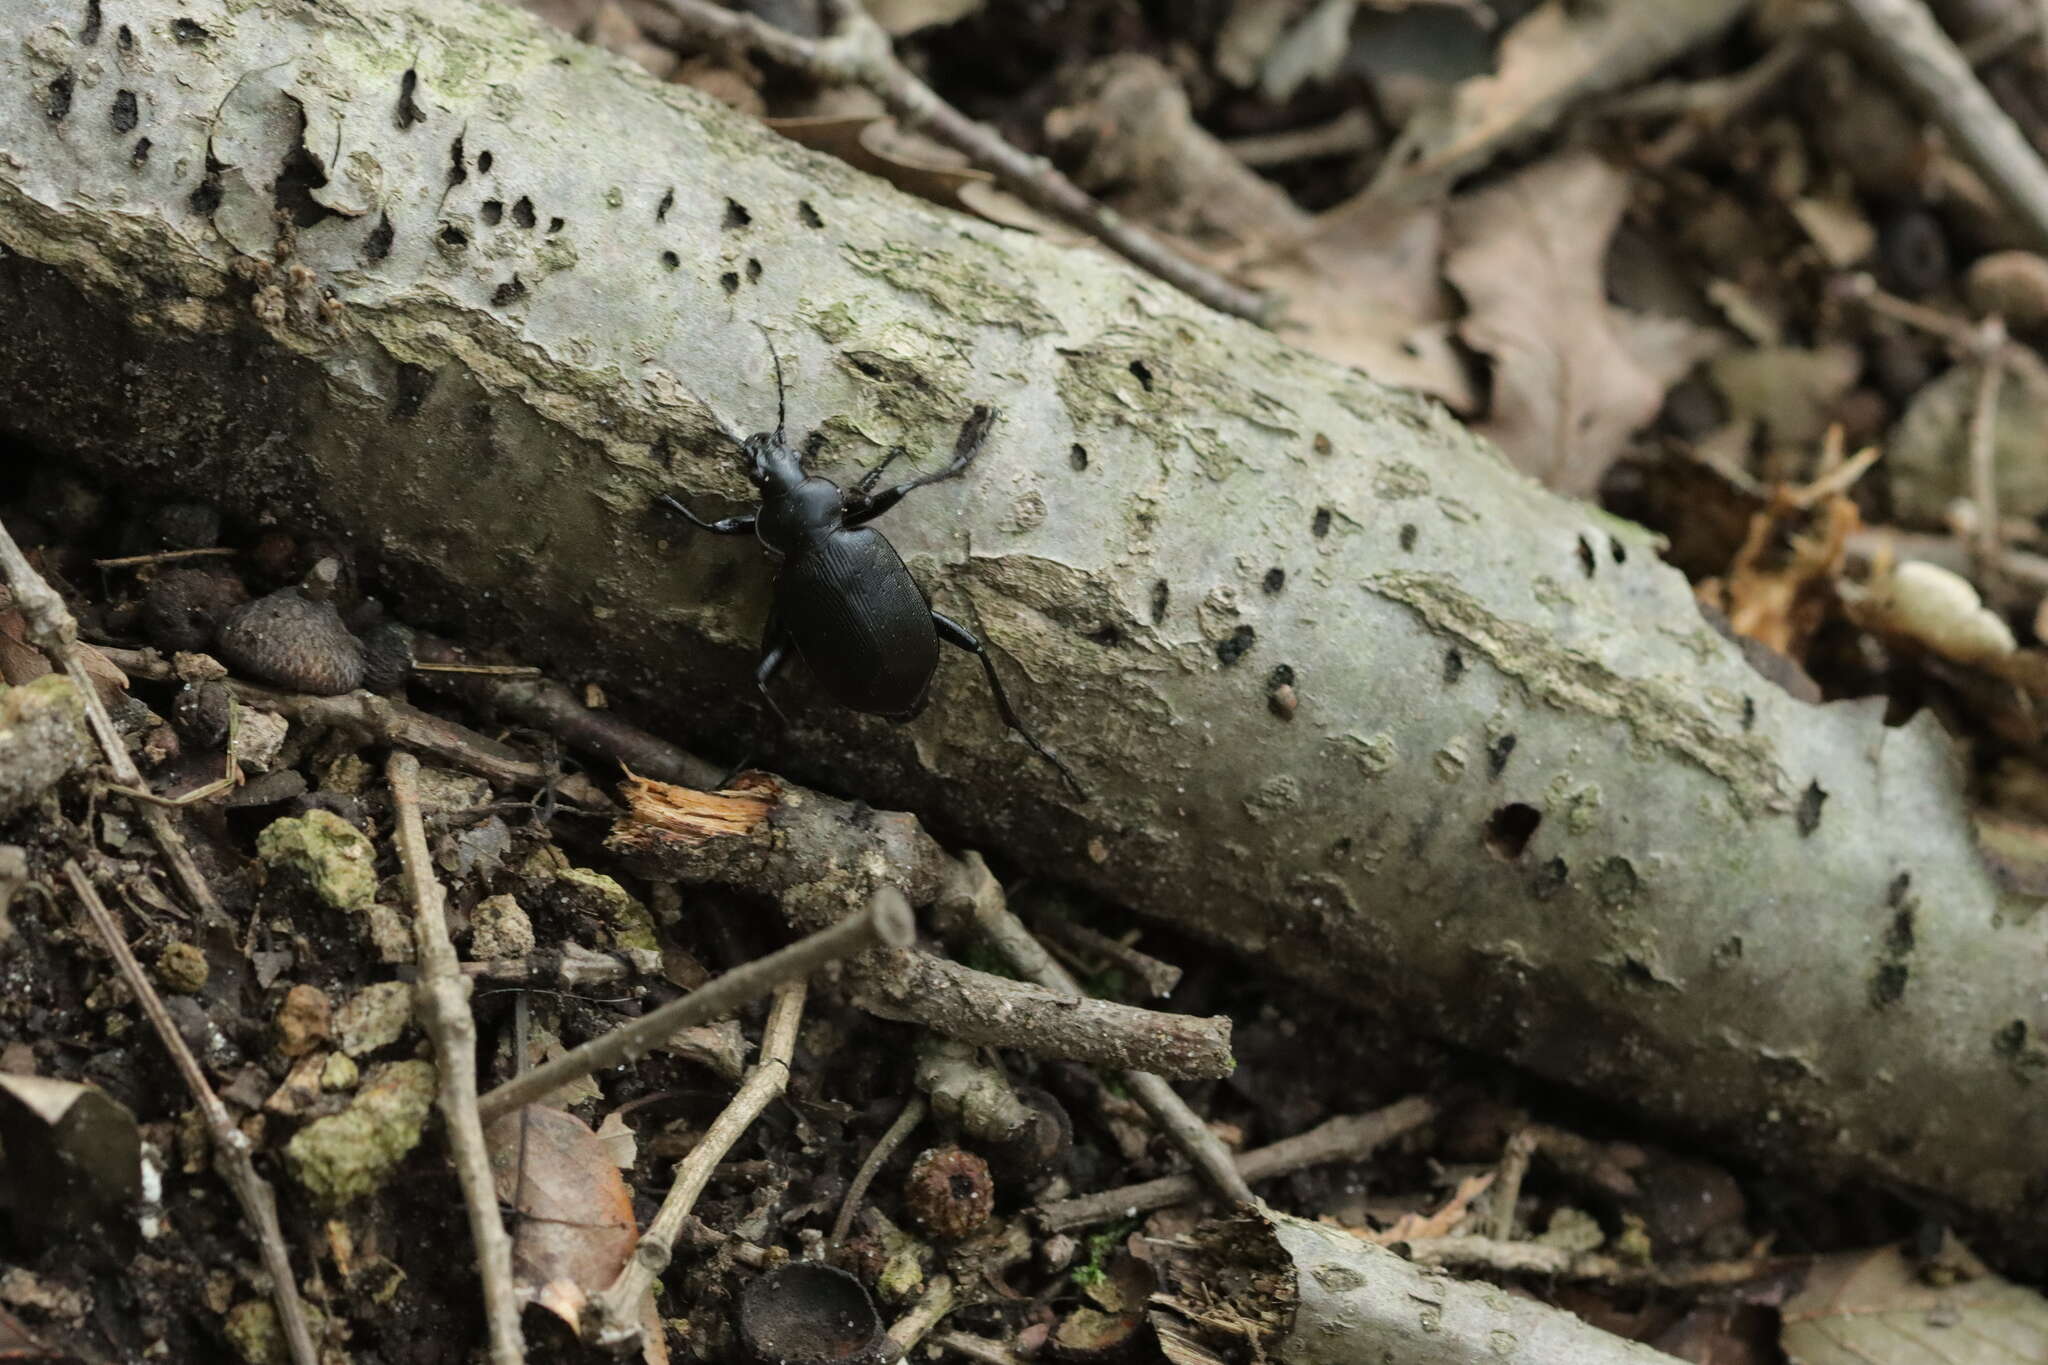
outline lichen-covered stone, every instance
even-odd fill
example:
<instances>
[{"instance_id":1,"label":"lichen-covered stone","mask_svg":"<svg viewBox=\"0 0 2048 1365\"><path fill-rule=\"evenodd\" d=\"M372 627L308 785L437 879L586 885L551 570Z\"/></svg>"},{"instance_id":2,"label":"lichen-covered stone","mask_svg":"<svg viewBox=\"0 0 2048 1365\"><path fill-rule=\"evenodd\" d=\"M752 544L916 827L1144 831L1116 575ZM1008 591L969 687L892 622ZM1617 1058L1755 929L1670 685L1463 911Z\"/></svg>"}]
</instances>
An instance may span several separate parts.
<instances>
[{"instance_id":1,"label":"lichen-covered stone","mask_svg":"<svg viewBox=\"0 0 2048 1365\"><path fill-rule=\"evenodd\" d=\"M246 1300L228 1311L224 1326L229 1342L246 1365L289 1365L291 1354L273 1301L265 1298ZM317 1340L323 1335L325 1314L309 1303L304 1306L311 1335Z\"/></svg>"},{"instance_id":2,"label":"lichen-covered stone","mask_svg":"<svg viewBox=\"0 0 2048 1365\"><path fill-rule=\"evenodd\" d=\"M332 1013L331 1002L324 992L310 985L298 984L290 988L280 1005L276 1017L279 1052L288 1059L306 1055L329 1037Z\"/></svg>"},{"instance_id":3,"label":"lichen-covered stone","mask_svg":"<svg viewBox=\"0 0 2048 1365\"><path fill-rule=\"evenodd\" d=\"M388 1063L371 1071L349 1107L339 1114L313 1122L296 1134L284 1149L289 1174L319 1205L331 1209L376 1190L418 1142L434 1097L435 1073L432 1063L412 1060Z\"/></svg>"},{"instance_id":4,"label":"lichen-covered stone","mask_svg":"<svg viewBox=\"0 0 2048 1365\"><path fill-rule=\"evenodd\" d=\"M607 947L659 951L655 924L647 908L610 876L587 869L571 867L556 872L545 893L558 908L595 920L601 929Z\"/></svg>"},{"instance_id":5,"label":"lichen-covered stone","mask_svg":"<svg viewBox=\"0 0 2048 1365\"><path fill-rule=\"evenodd\" d=\"M489 897L478 903L472 913L472 938L470 956L477 960L502 960L523 958L533 950L536 942L534 930L530 919L514 897L507 893Z\"/></svg>"},{"instance_id":6,"label":"lichen-covered stone","mask_svg":"<svg viewBox=\"0 0 2048 1365\"><path fill-rule=\"evenodd\" d=\"M0 819L5 819L40 798L49 788L90 762L94 752L92 739L84 724L82 705L68 677L53 673L18 687L0 687Z\"/></svg>"},{"instance_id":7,"label":"lichen-covered stone","mask_svg":"<svg viewBox=\"0 0 2048 1365\"><path fill-rule=\"evenodd\" d=\"M409 983L393 981L370 985L352 997L335 1012L334 1035L341 1050L349 1056L359 1058L397 1042L412 1021L413 993Z\"/></svg>"},{"instance_id":8,"label":"lichen-covered stone","mask_svg":"<svg viewBox=\"0 0 2048 1365\"><path fill-rule=\"evenodd\" d=\"M204 952L195 945L181 940L172 940L159 955L155 965L157 978L166 990L186 994L195 993L204 988L209 976L209 965Z\"/></svg>"},{"instance_id":9,"label":"lichen-covered stone","mask_svg":"<svg viewBox=\"0 0 2048 1365\"><path fill-rule=\"evenodd\" d=\"M257 854L267 868L300 876L318 899L332 908L345 911L365 911L374 903L376 886L374 846L365 834L334 813L315 809L303 815L274 821L257 836Z\"/></svg>"}]
</instances>

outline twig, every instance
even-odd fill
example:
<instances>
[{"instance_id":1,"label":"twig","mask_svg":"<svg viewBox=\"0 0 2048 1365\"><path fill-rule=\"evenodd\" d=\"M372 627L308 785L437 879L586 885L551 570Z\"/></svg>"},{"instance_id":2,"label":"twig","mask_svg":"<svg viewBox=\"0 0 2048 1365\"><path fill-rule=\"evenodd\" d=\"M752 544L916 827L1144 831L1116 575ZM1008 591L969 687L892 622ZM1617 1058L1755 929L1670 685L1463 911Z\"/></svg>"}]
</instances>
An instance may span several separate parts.
<instances>
[{"instance_id":1,"label":"twig","mask_svg":"<svg viewBox=\"0 0 2048 1365\"><path fill-rule=\"evenodd\" d=\"M712 794L631 777L619 788L629 813L615 824L606 846L651 877L737 885L778 896L784 912L798 928L812 926L847 904L861 903L879 878L896 886L913 905L937 901L954 862L908 814L876 812L760 774L747 773L729 791ZM960 1040L1187 1078L1226 1076L1232 1068L1228 1017L1201 1018L1098 1001L978 972L925 952L900 949L870 955L848 966L847 980L856 1004L883 1017L911 1022Z\"/></svg>"},{"instance_id":2,"label":"twig","mask_svg":"<svg viewBox=\"0 0 2048 1365\"><path fill-rule=\"evenodd\" d=\"M619 985L639 990L646 984L667 979L662 974L660 954L652 949L592 950L570 940L556 948L540 949L523 958L462 962L459 969L464 976L475 981L555 988L577 992L598 986Z\"/></svg>"},{"instance_id":3,"label":"twig","mask_svg":"<svg viewBox=\"0 0 2048 1365\"><path fill-rule=\"evenodd\" d=\"M447 662L427 662L415 661L412 665L412 671L419 673L441 673L490 677L523 678L535 678L540 676L542 671L536 667L528 665L493 665Z\"/></svg>"},{"instance_id":4,"label":"twig","mask_svg":"<svg viewBox=\"0 0 2048 1365\"><path fill-rule=\"evenodd\" d=\"M931 1334L933 1344L983 1365L1023 1365L1023 1359L1004 1344L956 1328Z\"/></svg>"},{"instance_id":5,"label":"twig","mask_svg":"<svg viewBox=\"0 0 2048 1365\"><path fill-rule=\"evenodd\" d=\"M1306 159L1357 154L1373 150L1382 141L1378 128L1362 109L1350 108L1328 122L1309 127L1270 134L1245 136L1225 140L1222 145L1246 167L1261 168L1289 164Z\"/></svg>"},{"instance_id":6,"label":"twig","mask_svg":"<svg viewBox=\"0 0 2048 1365\"><path fill-rule=\"evenodd\" d=\"M1685 112L1678 122L1637 155L1638 164L1652 170L1668 168L1692 153L1706 136L1721 129L1770 94L1815 51L1813 36L1799 29L1780 40L1764 56L1743 71L1695 87L1695 93L1703 97Z\"/></svg>"},{"instance_id":7,"label":"twig","mask_svg":"<svg viewBox=\"0 0 2048 1365\"><path fill-rule=\"evenodd\" d=\"M675 1170L669 1192L637 1244L634 1254L612 1284L594 1298L585 1333L592 1343L618 1350L639 1340L638 1304L669 1261L676 1237L719 1162L767 1106L784 1092L807 993L807 982L799 978L779 986L765 1026L757 1064L724 1109Z\"/></svg>"},{"instance_id":8,"label":"twig","mask_svg":"<svg viewBox=\"0 0 2048 1365\"><path fill-rule=\"evenodd\" d=\"M1580 1252L1529 1241L1506 1241L1477 1235L1411 1239L1396 1246L1405 1249L1409 1259L1419 1264L1469 1270L1598 1281L1616 1286L1697 1289L1729 1286L1749 1282L1786 1265L1782 1259L1763 1257L1663 1268L1623 1261L1611 1256Z\"/></svg>"},{"instance_id":9,"label":"twig","mask_svg":"<svg viewBox=\"0 0 2048 1365\"><path fill-rule=\"evenodd\" d=\"M742 965L690 993L492 1089L480 1098L479 1111L486 1124L526 1103L533 1102L566 1083L627 1060L684 1027L705 1022L731 1012L770 991L802 979L825 964L879 945L902 945L914 936L916 924L902 895L885 886L874 895L866 910L761 958Z\"/></svg>"},{"instance_id":10,"label":"twig","mask_svg":"<svg viewBox=\"0 0 2048 1365\"><path fill-rule=\"evenodd\" d=\"M273 1191L253 1167L250 1143L212 1087L93 884L74 860L64 862L65 875L103 940L200 1109L226 1179L245 1216L255 1228L264 1268L271 1280L274 1303L294 1365L315 1365L318 1359L277 1214Z\"/></svg>"},{"instance_id":11,"label":"twig","mask_svg":"<svg viewBox=\"0 0 2048 1365\"><path fill-rule=\"evenodd\" d=\"M1994 584L2003 569L2003 540L1997 488L1997 424L2000 393L2007 367L2000 356L2007 336L2000 318L1986 318L1979 326L1976 338L1979 370L1968 427L1969 481L1976 517L1969 539L1977 579L1980 584Z\"/></svg>"},{"instance_id":12,"label":"twig","mask_svg":"<svg viewBox=\"0 0 2048 1365\"><path fill-rule=\"evenodd\" d=\"M1852 28L1870 45L1919 105L2007 205L2040 248L2048 246L2048 172L2023 133L1982 86L1966 59L1919 0L1841 0L1840 9Z\"/></svg>"},{"instance_id":13,"label":"twig","mask_svg":"<svg viewBox=\"0 0 2048 1365\"><path fill-rule=\"evenodd\" d=\"M390 754L386 768L392 797L396 841L407 891L415 916L415 938L420 977L414 988L423 1026L435 1048L441 1105L455 1167L463 1193L480 1272L492 1359L499 1365L518 1365L524 1358L524 1344L511 1270L511 1245L499 1215L494 1178L477 1105L475 1024L470 1008L470 984L461 974L445 918L445 891L434 874L418 797L419 763L413 755L401 751Z\"/></svg>"},{"instance_id":14,"label":"twig","mask_svg":"<svg viewBox=\"0 0 2048 1365\"><path fill-rule=\"evenodd\" d=\"M740 45L828 84L856 84L871 90L904 126L923 132L963 152L974 166L992 174L1003 187L1032 205L1094 236L1129 261L1215 309L1264 324L1273 312L1274 300L1235 285L1181 255L1096 202L1046 160L1020 151L991 129L963 116L896 60L886 33L857 3L838 4L839 30L828 38L807 40L750 16L720 9L702 0L660 0L665 8L704 41Z\"/></svg>"},{"instance_id":15,"label":"twig","mask_svg":"<svg viewBox=\"0 0 2048 1365\"><path fill-rule=\"evenodd\" d=\"M843 1243L864 1201L868 1188L881 1168L909 1137L923 1120L930 1106L922 1094L912 1096L866 1156L850 1183L831 1232L828 1247L836 1249Z\"/></svg>"},{"instance_id":16,"label":"twig","mask_svg":"<svg viewBox=\"0 0 2048 1365\"><path fill-rule=\"evenodd\" d=\"M71 679L94 735L119 786L146 791L148 785L131 758L108 713L77 646L76 624L61 598L29 563L5 526L0 526L0 571L26 624L29 640L43 650ZM134 807L157 844L177 881L205 920L222 926L230 922L194 861L167 809L151 803L139 801Z\"/></svg>"},{"instance_id":17,"label":"twig","mask_svg":"<svg viewBox=\"0 0 2048 1365\"><path fill-rule=\"evenodd\" d=\"M1233 1203L1256 1204L1258 1200L1235 1165L1230 1151L1164 1078L1147 1070L1125 1069L1121 1075L1133 1095L1215 1191ZM969 852L962 860L949 898L963 898L978 905L974 918L984 937L1023 975L1049 988L1085 998L1085 992L1063 966L1053 960L1004 902L1002 890L977 853Z\"/></svg>"},{"instance_id":18,"label":"twig","mask_svg":"<svg viewBox=\"0 0 2048 1365\"><path fill-rule=\"evenodd\" d=\"M957 1301L955 1283L949 1275L941 1274L931 1280L925 1292L909 1312L889 1328L888 1335L901 1354L907 1357L917 1344L951 1312Z\"/></svg>"},{"instance_id":19,"label":"twig","mask_svg":"<svg viewBox=\"0 0 2048 1365\"><path fill-rule=\"evenodd\" d=\"M580 776L560 777L550 766L530 760L517 750L470 729L397 700L361 691L329 697L283 692L232 679L227 683L238 702L300 723L361 733L380 744L410 750L503 786L522 788L553 786L565 799L600 808L611 804L595 784ZM132 676L161 681L175 678L172 664L154 651L101 647L101 653Z\"/></svg>"},{"instance_id":20,"label":"twig","mask_svg":"<svg viewBox=\"0 0 2048 1365\"><path fill-rule=\"evenodd\" d=\"M1246 1182L1262 1180L1309 1166L1336 1161L1363 1159L1382 1144L1427 1123L1438 1112L1435 1103L1421 1096L1412 1096L1364 1115L1340 1116L1304 1133L1237 1156L1234 1165ZM1203 1184L1190 1174L1177 1175L1039 1206L1036 1218L1047 1231L1064 1231L1187 1202L1203 1193Z\"/></svg>"},{"instance_id":21,"label":"twig","mask_svg":"<svg viewBox=\"0 0 2048 1365\"><path fill-rule=\"evenodd\" d=\"M1181 979L1181 969L1053 911L1032 916L1029 927L1038 935L1082 955L1092 955L1124 970L1141 983L1148 995L1155 998L1170 995Z\"/></svg>"},{"instance_id":22,"label":"twig","mask_svg":"<svg viewBox=\"0 0 2048 1365\"><path fill-rule=\"evenodd\" d=\"M95 567L102 569L133 567L203 558L221 558L234 556L239 552L231 547L206 547L167 551L93 560Z\"/></svg>"},{"instance_id":23,"label":"twig","mask_svg":"<svg viewBox=\"0 0 2048 1365\"><path fill-rule=\"evenodd\" d=\"M1505 1145L1486 1223L1488 1235L1501 1239L1513 1237L1516 1209L1524 1180L1537 1144L1537 1135L1524 1127L1516 1131Z\"/></svg>"}]
</instances>

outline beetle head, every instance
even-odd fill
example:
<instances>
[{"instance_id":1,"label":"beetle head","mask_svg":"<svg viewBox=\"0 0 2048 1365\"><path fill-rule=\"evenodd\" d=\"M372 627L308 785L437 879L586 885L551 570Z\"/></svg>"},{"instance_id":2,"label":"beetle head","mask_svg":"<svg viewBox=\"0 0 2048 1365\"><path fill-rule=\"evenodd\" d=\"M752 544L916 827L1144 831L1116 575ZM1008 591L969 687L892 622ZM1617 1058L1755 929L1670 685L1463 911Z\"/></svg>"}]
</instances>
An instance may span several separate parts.
<instances>
[{"instance_id":1,"label":"beetle head","mask_svg":"<svg viewBox=\"0 0 2048 1365\"><path fill-rule=\"evenodd\" d=\"M751 482L765 494L787 491L805 478L799 455L787 444L780 424L774 432L763 432L746 438L741 446L744 471Z\"/></svg>"}]
</instances>

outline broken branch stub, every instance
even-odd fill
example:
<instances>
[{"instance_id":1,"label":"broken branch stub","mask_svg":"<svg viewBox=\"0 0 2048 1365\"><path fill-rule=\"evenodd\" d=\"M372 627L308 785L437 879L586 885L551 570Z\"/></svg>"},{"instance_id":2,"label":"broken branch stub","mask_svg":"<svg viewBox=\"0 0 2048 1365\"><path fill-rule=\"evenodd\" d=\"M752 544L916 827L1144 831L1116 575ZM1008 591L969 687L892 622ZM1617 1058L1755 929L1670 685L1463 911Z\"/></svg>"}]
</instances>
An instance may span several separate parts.
<instances>
[{"instance_id":1,"label":"broken branch stub","mask_svg":"<svg viewBox=\"0 0 2048 1365\"><path fill-rule=\"evenodd\" d=\"M182 489L255 521L284 510L372 546L405 613L521 641L523 655L638 702L682 739L734 753L761 722L751 678L772 572L749 547L689 533L647 510L657 489L715 509L745 491L715 419L764 426L776 397L751 323L774 332L796 428L825 432L824 471L859 468L899 443L930 466L977 402L1004 412L972 476L928 488L885 520L889 536L940 609L975 624L1028 721L1076 765L1096 800L1075 808L1002 729L971 659L943 660L929 711L904 727L832 708L793 669L784 701L799 719L776 765L925 815L946 835L1226 943L1300 980L1783 1165L1900 1181L2041 1240L2040 957L2048 921L2002 893L1980 865L1949 746L1930 717L1888 729L1880 699L1811 707L1781 693L1708 628L1647 534L1536 490L1434 406L1320 362L1114 263L941 213L782 140L692 92L646 80L506 9L337 0L315 9L130 0L134 51L116 55L71 0L17 0L1 12L0 169L0 276L15 324L0 334L0 404L12 429L138 491ZM137 125L116 136L104 111L133 101Z\"/></svg>"}]
</instances>

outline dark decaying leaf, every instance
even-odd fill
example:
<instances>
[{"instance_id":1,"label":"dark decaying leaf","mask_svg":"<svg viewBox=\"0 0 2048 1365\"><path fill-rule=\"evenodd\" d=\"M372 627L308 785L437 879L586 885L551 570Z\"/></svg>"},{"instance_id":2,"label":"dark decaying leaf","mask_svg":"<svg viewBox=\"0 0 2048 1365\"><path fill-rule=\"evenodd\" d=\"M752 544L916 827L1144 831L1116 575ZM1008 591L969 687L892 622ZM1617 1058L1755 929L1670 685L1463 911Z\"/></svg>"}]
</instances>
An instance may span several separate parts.
<instances>
[{"instance_id":1,"label":"dark decaying leaf","mask_svg":"<svg viewBox=\"0 0 2048 1365\"><path fill-rule=\"evenodd\" d=\"M8 1183L15 1199L14 1218L49 1235L79 1231L141 1196L140 1138L133 1114L100 1091L74 1082L36 1076L0 1075L0 1148L6 1152Z\"/></svg>"},{"instance_id":2,"label":"dark decaying leaf","mask_svg":"<svg viewBox=\"0 0 2048 1365\"><path fill-rule=\"evenodd\" d=\"M513 1230L513 1278L522 1300L540 1304L577 1331L584 1303L611 1283L632 1253L637 1234L630 1195L605 1143L581 1121L561 1110L529 1105L493 1122L486 1129L497 1193Z\"/></svg>"}]
</instances>

